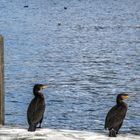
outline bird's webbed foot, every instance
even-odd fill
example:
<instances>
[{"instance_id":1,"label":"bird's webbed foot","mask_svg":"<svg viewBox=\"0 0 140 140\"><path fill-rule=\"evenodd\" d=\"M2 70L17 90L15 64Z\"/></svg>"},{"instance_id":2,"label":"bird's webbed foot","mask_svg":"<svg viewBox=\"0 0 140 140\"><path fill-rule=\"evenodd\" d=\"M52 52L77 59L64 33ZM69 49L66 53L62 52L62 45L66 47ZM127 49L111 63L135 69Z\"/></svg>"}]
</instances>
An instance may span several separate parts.
<instances>
[{"instance_id":1,"label":"bird's webbed foot","mask_svg":"<svg viewBox=\"0 0 140 140\"><path fill-rule=\"evenodd\" d=\"M116 131L113 129L112 128L109 132L109 137L116 137Z\"/></svg>"},{"instance_id":2,"label":"bird's webbed foot","mask_svg":"<svg viewBox=\"0 0 140 140\"><path fill-rule=\"evenodd\" d=\"M119 134L118 130L117 132L116 130L116 134Z\"/></svg>"}]
</instances>

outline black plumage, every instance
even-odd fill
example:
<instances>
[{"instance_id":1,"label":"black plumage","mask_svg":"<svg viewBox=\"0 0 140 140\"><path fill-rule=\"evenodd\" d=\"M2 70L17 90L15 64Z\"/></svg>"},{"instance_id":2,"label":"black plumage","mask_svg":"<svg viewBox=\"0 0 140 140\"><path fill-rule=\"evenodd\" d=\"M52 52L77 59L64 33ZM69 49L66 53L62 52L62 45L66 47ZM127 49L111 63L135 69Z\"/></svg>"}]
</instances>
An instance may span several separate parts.
<instances>
[{"instance_id":1,"label":"black plumage","mask_svg":"<svg viewBox=\"0 0 140 140\"><path fill-rule=\"evenodd\" d=\"M125 119L126 113L128 108L126 103L124 102L123 101L123 100L128 98L128 94L122 93L123 94L118 94L116 101L116 105L111 108L108 113L105 120L105 129L108 129L109 131L109 136L112 137L116 137L116 134L118 134L119 130L121 127L123 123L124 117Z\"/></svg>"},{"instance_id":2,"label":"black plumage","mask_svg":"<svg viewBox=\"0 0 140 140\"><path fill-rule=\"evenodd\" d=\"M29 126L28 131L35 131L38 124L39 124L39 127L41 127L41 124L42 122L45 109L45 100L43 94L41 92L42 89L47 87L47 85L39 84L35 84L37 85L34 85L33 89L33 93L35 97L32 100L29 105L27 112L27 118Z\"/></svg>"}]
</instances>

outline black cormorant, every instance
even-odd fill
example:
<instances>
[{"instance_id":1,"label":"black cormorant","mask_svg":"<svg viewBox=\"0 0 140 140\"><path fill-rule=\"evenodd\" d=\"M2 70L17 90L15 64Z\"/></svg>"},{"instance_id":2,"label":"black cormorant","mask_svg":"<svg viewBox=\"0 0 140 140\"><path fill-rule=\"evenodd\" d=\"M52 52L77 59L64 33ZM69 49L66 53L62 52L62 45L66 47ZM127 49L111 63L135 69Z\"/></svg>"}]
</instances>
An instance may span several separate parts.
<instances>
[{"instance_id":1,"label":"black cormorant","mask_svg":"<svg viewBox=\"0 0 140 140\"><path fill-rule=\"evenodd\" d=\"M41 124L42 122L45 109L45 100L43 94L42 95L41 90L47 87L47 85L39 84L35 84L33 88L33 93L35 97L32 100L29 105L27 112L27 118L29 126L28 131L35 131L38 124L40 124L39 127L41 127Z\"/></svg>"},{"instance_id":2,"label":"black cormorant","mask_svg":"<svg viewBox=\"0 0 140 140\"><path fill-rule=\"evenodd\" d=\"M109 136L112 137L116 137L116 134L118 134L118 132L121 127L123 123L123 121L125 117L127 111L127 107L128 108L126 103L124 102L123 101L123 100L128 98L128 94L122 93L123 94L118 94L116 99L116 103L118 103L110 109L106 117L105 124L105 129L109 128L108 129L109 131Z\"/></svg>"}]
</instances>

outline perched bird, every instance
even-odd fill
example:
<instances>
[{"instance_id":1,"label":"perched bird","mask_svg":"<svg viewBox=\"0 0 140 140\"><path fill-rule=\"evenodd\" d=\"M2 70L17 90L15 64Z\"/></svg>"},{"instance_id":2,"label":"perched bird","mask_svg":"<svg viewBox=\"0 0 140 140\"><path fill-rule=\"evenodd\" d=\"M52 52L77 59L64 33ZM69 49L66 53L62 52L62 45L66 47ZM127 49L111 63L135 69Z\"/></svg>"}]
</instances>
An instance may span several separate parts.
<instances>
[{"instance_id":1,"label":"perched bird","mask_svg":"<svg viewBox=\"0 0 140 140\"><path fill-rule=\"evenodd\" d=\"M43 94L42 95L41 90L47 87L47 85L39 84L35 84L33 88L33 93L35 97L32 100L29 105L27 112L27 118L29 126L28 131L35 131L38 124L39 124L40 129L41 128L41 124L42 122L45 109L45 100Z\"/></svg>"},{"instance_id":2,"label":"perched bird","mask_svg":"<svg viewBox=\"0 0 140 140\"><path fill-rule=\"evenodd\" d=\"M112 137L116 137L116 134L118 134L118 132L122 125L128 108L126 103L124 102L123 101L123 100L128 98L128 94L122 93L123 94L118 94L116 100L116 105L111 108L108 113L105 120L105 128L106 130L108 127L109 132L109 136Z\"/></svg>"}]
</instances>

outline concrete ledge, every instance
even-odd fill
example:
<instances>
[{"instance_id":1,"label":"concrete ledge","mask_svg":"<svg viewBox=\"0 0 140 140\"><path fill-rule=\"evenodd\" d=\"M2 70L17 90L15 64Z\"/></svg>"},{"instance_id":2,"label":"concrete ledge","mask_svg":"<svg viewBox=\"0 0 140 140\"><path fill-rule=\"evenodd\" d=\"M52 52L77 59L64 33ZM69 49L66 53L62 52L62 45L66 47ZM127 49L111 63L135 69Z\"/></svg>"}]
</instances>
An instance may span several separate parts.
<instances>
[{"instance_id":1,"label":"concrete ledge","mask_svg":"<svg viewBox=\"0 0 140 140\"><path fill-rule=\"evenodd\" d=\"M27 129L15 127L11 127L5 126L4 127L0 127L0 140L18 140L16 139L25 140L112 140L110 139L114 140L115 139L113 138L109 138L107 134L108 133L102 132L103 133L93 132L80 131L70 130L52 129L45 128L39 129L38 128L36 132L28 132ZM122 134L118 135L118 136L115 140L134 140L138 140L140 139L140 135L129 134L129 133L127 134Z\"/></svg>"}]
</instances>

